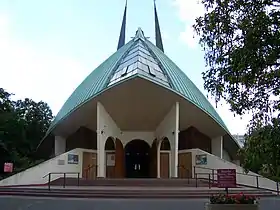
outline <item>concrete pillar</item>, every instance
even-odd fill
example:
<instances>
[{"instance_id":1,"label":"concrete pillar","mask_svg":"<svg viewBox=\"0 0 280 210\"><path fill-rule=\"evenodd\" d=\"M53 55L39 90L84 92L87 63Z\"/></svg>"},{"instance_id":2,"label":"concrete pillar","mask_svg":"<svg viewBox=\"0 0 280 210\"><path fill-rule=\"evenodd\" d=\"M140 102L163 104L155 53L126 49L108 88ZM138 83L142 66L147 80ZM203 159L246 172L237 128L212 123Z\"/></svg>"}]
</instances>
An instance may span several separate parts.
<instances>
[{"instance_id":1,"label":"concrete pillar","mask_svg":"<svg viewBox=\"0 0 280 210\"><path fill-rule=\"evenodd\" d=\"M160 178L160 150L161 142L160 140L157 144L157 178Z\"/></svg>"},{"instance_id":2,"label":"concrete pillar","mask_svg":"<svg viewBox=\"0 0 280 210\"><path fill-rule=\"evenodd\" d=\"M106 139L104 126L103 121L102 111L102 107L100 103L98 103L97 106L97 177L105 177L105 145Z\"/></svg>"},{"instance_id":3,"label":"concrete pillar","mask_svg":"<svg viewBox=\"0 0 280 210\"><path fill-rule=\"evenodd\" d=\"M175 107L175 128L172 134L173 136L173 143L171 143L171 177L173 177L177 178L178 176L178 150L179 132L179 102L176 102Z\"/></svg>"},{"instance_id":4,"label":"concrete pillar","mask_svg":"<svg viewBox=\"0 0 280 210\"><path fill-rule=\"evenodd\" d=\"M211 150L213 155L220 157L218 158L223 158L223 136L218 136L220 137L213 138L211 141L211 145L212 149Z\"/></svg>"},{"instance_id":5,"label":"concrete pillar","mask_svg":"<svg viewBox=\"0 0 280 210\"><path fill-rule=\"evenodd\" d=\"M114 138L118 137L121 131L120 130L115 122L106 110L104 106L99 102L97 102L97 145L98 163L97 176L100 177L105 177L106 173L105 174L106 168L105 164L106 162L105 149L105 145L106 141L109 137L113 137Z\"/></svg>"},{"instance_id":6,"label":"concrete pillar","mask_svg":"<svg viewBox=\"0 0 280 210\"><path fill-rule=\"evenodd\" d=\"M55 156L61 155L62 154L66 152L66 139L62 138L64 137L59 136L55 136Z\"/></svg>"},{"instance_id":7,"label":"concrete pillar","mask_svg":"<svg viewBox=\"0 0 280 210\"><path fill-rule=\"evenodd\" d=\"M98 134L97 141L97 164L98 162L97 167L98 167L97 170L97 177L103 177L101 178L105 177L105 142L103 138L102 139L102 134Z\"/></svg>"}]
</instances>

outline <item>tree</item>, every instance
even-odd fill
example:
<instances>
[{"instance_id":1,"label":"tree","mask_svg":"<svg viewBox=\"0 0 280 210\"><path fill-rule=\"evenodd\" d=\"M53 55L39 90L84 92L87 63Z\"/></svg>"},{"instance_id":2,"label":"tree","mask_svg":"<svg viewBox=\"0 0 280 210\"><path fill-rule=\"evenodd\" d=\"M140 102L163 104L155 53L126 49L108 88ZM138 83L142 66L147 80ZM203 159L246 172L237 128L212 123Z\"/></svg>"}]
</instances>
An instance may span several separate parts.
<instances>
[{"instance_id":1,"label":"tree","mask_svg":"<svg viewBox=\"0 0 280 210\"><path fill-rule=\"evenodd\" d=\"M280 114L277 118L273 118L271 122L264 126L255 123L251 128L246 136L246 140L244 146L245 147L241 149L240 153L243 160L243 167L248 170L251 170L257 173L261 172L266 171L267 175L271 177L280 177L280 118Z\"/></svg>"},{"instance_id":2,"label":"tree","mask_svg":"<svg viewBox=\"0 0 280 210\"><path fill-rule=\"evenodd\" d=\"M45 134L53 118L52 111L46 103L41 101L37 103L31 99L25 98L27 99L14 101L11 98L12 94L8 93L2 88L0 88L0 167L2 168L4 162L13 162L15 166L15 171L21 170L29 166L38 161L36 157L33 155L40 141Z\"/></svg>"},{"instance_id":3,"label":"tree","mask_svg":"<svg viewBox=\"0 0 280 210\"><path fill-rule=\"evenodd\" d=\"M21 143L21 150L23 150L23 154L27 153L31 153L34 152L42 138L43 138L46 132L50 125L51 121L53 118L52 112L50 108L46 103L41 101L37 103L35 102L31 99L26 98L25 100L20 100L16 101L15 106L15 110L18 116L19 120L23 122L24 135L23 140Z\"/></svg>"},{"instance_id":4,"label":"tree","mask_svg":"<svg viewBox=\"0 0 280 210\"><path fill-rule=\"evenodd\" d=\"M206 10L204 16L198 17L194 25L195 30L205 51L205 57L207 69L203 74L204 84L204 88L215 97L216 102L225 99L230 105L232 111L240 115L244 114L245 112L252 111L255 119L259 119L264 120L271 116L271 112L280 110L280 12L280 0L201 0Z\"/></svg>"}]
</instances>

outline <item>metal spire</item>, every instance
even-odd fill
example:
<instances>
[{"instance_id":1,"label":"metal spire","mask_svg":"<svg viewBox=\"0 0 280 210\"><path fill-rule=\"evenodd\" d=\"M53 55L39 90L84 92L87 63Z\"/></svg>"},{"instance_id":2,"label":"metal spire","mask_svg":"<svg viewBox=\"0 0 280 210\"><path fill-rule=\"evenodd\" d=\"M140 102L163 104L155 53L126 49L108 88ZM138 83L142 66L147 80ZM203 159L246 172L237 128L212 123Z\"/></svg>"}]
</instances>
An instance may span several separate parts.
<instances>
[{"instance_id":1,"label":"metal spire","mask_svg":"<svg viewBox=\"0 0 280 210\"><path fill-rule=\"evenodd\" d=\"M126 1L125 8L123 16L123 20L122 22L120 34L118 43L117 50L121 48L121 47L125 45L125 36L126 24L126 20L127 4L127 0Z\"/></svg>"},{"instance_id":2,"label":"metal spire","mask_svg":"<svg viewBox=\"0 0 280 210\"><path fill-rule=\"evenodd\" d=\"M155 33L156 41L156 45L163 53L164 51L163 44L161 34L159 23L157 12L156 5L156 0L154 0L154 7L155 23Z\"/></svg>"}]
</instances>

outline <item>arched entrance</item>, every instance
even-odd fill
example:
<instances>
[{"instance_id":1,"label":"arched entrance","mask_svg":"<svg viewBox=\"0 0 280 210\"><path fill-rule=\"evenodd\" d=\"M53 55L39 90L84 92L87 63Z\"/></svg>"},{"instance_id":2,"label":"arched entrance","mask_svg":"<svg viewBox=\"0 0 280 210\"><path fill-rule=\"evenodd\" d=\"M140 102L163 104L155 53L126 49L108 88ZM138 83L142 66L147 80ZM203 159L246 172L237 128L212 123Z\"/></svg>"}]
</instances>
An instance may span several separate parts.
<instances>
[{"instance_id":1,"label":"arched entrance","mask_svg":"<svg viewBox=\"0 0 280 210\"><path fill-rule=\"evenodd\" d=\"M143 140L142 140L136 139L138 140L133 140L128 143L125 147L125 153L126 173L126 177L129 178L149 178L150 174L150 147L148 143Z\"/></svg>"},{"instance_id":2,"label":"arched entrance","mask_svg":"<svg viewBox=\"0 0 280 210\"><path fill-rule=\"evenodd\" d=\"M114 178L115 176L115 146L114 139L112 137L108 137L105 144L106 163L106 177L109 178Z\"/></svg>"},{"instance_id":3,"label":"arched entrance","mask_svg":"<svg viewBox=\"0 0 280 210\"><path fill-rule=\"evenodd\" d=\"M170 154L171 146L168 138L165 137L161 142L160 149L160 177L163 178L169 178L170 176Z\"/></svg>"}]
</instances>

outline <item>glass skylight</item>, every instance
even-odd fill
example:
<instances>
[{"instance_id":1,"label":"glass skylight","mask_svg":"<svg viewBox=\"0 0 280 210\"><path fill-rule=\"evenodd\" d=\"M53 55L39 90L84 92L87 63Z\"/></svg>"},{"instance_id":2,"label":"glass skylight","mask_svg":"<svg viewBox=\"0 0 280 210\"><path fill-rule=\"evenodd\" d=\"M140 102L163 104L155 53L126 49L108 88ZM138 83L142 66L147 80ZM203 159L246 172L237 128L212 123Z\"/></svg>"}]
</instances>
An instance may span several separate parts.
<instances>
[{"instance_id":1,"label":"glass skylight","mask_svg":"<svg viewBox=\"0 0 280 210\"><path fill-rule=\"evenodd\" d=\"M141 40L138 40L136 44L133 47L122 60L121 62L114 73L110 79L109 86L118 82L124 79L136 74L140 74L148 77L167 86L170 86L167 77L161 69L158 63L152 56L145 46L144 45Z\"/></svg>"}]
</instances>

